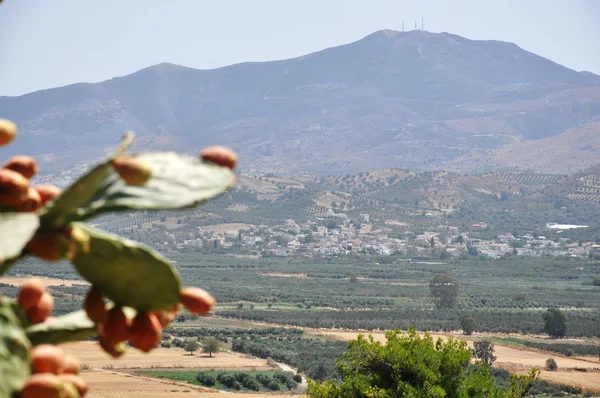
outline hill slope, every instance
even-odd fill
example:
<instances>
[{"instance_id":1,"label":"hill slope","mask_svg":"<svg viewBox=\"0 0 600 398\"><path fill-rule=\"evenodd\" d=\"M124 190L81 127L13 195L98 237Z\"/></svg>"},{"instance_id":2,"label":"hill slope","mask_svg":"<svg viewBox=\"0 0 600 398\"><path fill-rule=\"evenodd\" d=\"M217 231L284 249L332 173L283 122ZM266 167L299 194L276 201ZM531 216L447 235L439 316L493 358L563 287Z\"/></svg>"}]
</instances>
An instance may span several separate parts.
<instances>
[{"instance_id":1,"label":"hill slope","mask_svg":"<svg viewBox=\"0 0 600 398\"><path fill-rule=\"evenodd\" d=\"M475 41L446 33L378 31L356 42L288 60L240 64L212 70L198 70L163 63L130 75L95 84L79 84L13 97L0 97L0 114L17 121L23 134L11 150L32 153L56 166L86 161L115 143L126 128L136 131L141 138L138 147L173 148L194 151L205 145L221 143L240 151L245 170L295 174L302 172L324 173L357 171L381 167L401 167L423 169L442 166L458 157L470 155L475 149L492 149L522 140L553 137L568 129L595 121L600 117L600 78L593 74L576 72L521 49L516 44L494 41Z\"/></svg>"}]
</instances>

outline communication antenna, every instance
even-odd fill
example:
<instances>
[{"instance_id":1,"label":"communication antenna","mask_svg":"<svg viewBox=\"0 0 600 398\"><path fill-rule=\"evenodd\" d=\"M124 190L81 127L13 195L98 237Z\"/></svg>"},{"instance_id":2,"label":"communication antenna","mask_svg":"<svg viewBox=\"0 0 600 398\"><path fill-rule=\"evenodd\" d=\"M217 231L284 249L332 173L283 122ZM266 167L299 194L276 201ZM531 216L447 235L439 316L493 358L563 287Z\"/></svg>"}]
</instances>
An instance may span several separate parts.
<instances>
[{"instance_id":1,"label":"communication antenna","mask_svg":"<svg viewBox=\"0 0 600 398\"><path fill-rule=\"evenodd\" d=\"M415 30L419 29L417 27L417 22L415 21L414 31Z\"/></svg>"},{"instance_id":2,"label":"communication antenna","mask_svg":"<svg viewBox=\"0 0 600 398\"><path fill-rule=\"evenodd\" d=\"M404 21L402 21L402 32L404 32Z\"/></svg>"},{"instance_id":3,"label":"communication antenna","mask_svg":"<svg viewBox=\"0 0 600 398\"><path fill-rule=\"evenodd\" d=\"M421 30L424 30L424 17L422 17L421 28Z\"/></svg>"}]
</instances>

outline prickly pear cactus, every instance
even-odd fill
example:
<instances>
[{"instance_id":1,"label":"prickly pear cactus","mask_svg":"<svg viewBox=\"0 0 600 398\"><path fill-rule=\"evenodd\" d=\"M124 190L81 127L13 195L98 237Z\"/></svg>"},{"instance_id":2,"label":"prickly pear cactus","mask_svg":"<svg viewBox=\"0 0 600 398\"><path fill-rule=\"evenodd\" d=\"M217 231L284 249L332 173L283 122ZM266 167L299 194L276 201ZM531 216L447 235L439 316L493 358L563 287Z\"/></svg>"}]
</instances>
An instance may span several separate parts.
<instances>
[{"instance_id":1,"label":"prickly pear cactus","mask_svg":"<svg viewBox=\"0 0 600 398\"><path fill-rule=\"evenodd\" d=\"M124 341L117 339L103 322L117 322L109 319L114 309L123 308L125 327L130 327L137 314L143 314L146 319L157 316L154 326L173 319L180 305L182 288L178 273L168 260L152 249L141 244L91 227L84 222L108 212L188 208L199 205L227 191L234 185L235 177L231 169L235 163L235 153L226 167L200 158L174 153L150 152L124 156L133 139L133 134L128 134L113 154L99 163L62 193L50 198L46 193L60 190L39 189L40 207L24 211L18 201L27 199L25 194L10 189L12 173L0 168L0 276L26 255L50 261L69 259L80 275L90 282L96 298L100 296L101 304L95 303L95 324L83 309L58 318L48 318L54 301L39 281L24 284L17 299L0 298L0 398L19 395L27 397L42 388L73 392L73 386L53 384L39 377L31 377L36 359L31 347L80 340L97 333L101 346L114 357L121 355ZM10 123L0 123L0 141L10 142L15 134ZM208 297L207 301L189 308L209 308L215 301L207 294L198 294L199 299ZM98 315L98 308L107 314L107 320ZM143 342L145 352L149 346L159 342ZM37 187L28 187L27 198Z\"/></svg>"}]
</instances>

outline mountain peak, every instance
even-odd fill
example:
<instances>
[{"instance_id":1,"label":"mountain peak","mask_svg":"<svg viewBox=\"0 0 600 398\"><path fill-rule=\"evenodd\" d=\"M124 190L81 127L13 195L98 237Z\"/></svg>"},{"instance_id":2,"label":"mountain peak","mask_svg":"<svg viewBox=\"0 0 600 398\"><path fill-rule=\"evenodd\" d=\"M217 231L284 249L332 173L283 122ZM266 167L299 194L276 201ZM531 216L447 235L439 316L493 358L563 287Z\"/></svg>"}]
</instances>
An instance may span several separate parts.
<instances>
[{"instance_id":1,"label":"mountain peak","mask_svg":"<svg viewBox=\"0 0 600 398\"><path fill-rule=\"evenodd\" d=\"M181 65L167 62L161 62L163 63L156 64L145 68L137 72L145 72L143 71L150 72L160 73L179 70L190 69L192 69Z\"/></svg>"}]
</instances>

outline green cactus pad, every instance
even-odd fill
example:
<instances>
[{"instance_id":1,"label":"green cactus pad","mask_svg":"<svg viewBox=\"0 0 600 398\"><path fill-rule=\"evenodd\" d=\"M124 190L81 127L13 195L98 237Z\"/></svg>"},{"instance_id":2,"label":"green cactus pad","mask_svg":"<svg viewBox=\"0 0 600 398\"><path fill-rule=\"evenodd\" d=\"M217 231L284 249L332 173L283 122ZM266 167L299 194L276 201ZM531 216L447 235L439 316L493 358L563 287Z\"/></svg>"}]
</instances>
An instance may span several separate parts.
<instances>
[{"instance_id":1,"label":"green cactus pad","mask_svg":"<svg viewBox=\"0 0 600 398\"><path fill-rule=\"evenodd\" d=\"M54 319L43 323L31 326L26 329L26 333L32 345L47 344L58 344L73 341L79 341L96 333L96 326L88 317L84 310L80 310Z\"/></svg>"},{"instance_id":2,"label":"green cactus pad","mask_svg":"<svg viewBox=\"0 0 600 398\"><path fill-rule=\"evenodd\" d=\"M87 203L94 195L97 191L100 184L111 169L110 159L92 169L73 184L59 196L47 204L40 214L41 222L42 227L50 229L62 227L72 221L77 221L76 210Z\"/></svg>"},{"instance_id":3,"label":"green cactus pad","mask_svg":"<svg viewBox=\"0 0 600 398\"><path fill-rule=\"evenodd\" d=\"M232 187L235 181L235 176L231 170L207 163L195 157L169 152L149 152L135 155L152 169L151 179L144 186L136 186L128 185L111 169L91 200L77 211L78 220L84 220L107 212L137 210L153 210L176 209L190 207L200 204L225 192Z\"/></svg>"},{"instance_id":4,"label":"green cactus pad","mask_svg":"<svg viewBox=\"0 0 600 398\"><path fill-rule=\"evenodd\" d=\"M39 225L39 219L37 215L30 213L0 213L0 244L0 276L15 262L10 260L18 257L26 244L34 234Z\"/></svg>"},{"instance_id":5,"label":"green cactus pad","mask_svg":"<svg viewBox=\"0 0 600 398\"><path fill-rule=\"evenodd\" d=\"M156 252L139 243L92 228L84 224L76 224L90 235L89 249L88 253L79 253L71 260L78 272L117 305L131 307L138 310L168 310L174 307L179 301L179 294L181 287L180 279L176 271L166 259Z\"/></svg>"},{"instance_id":6,"label":"green cactus pad","mask_svg":"<svg viewBox=\"0 0 600 398\"><path fill-rule=\"evenodd\" d=\"M18 393L26 379L30 374L30 361L28 352L31 345L23 330L23 326L17 315L14 311L13 301L2 297L0 300L0 397L11 397Z\"/></svg>"}]
</instances>

